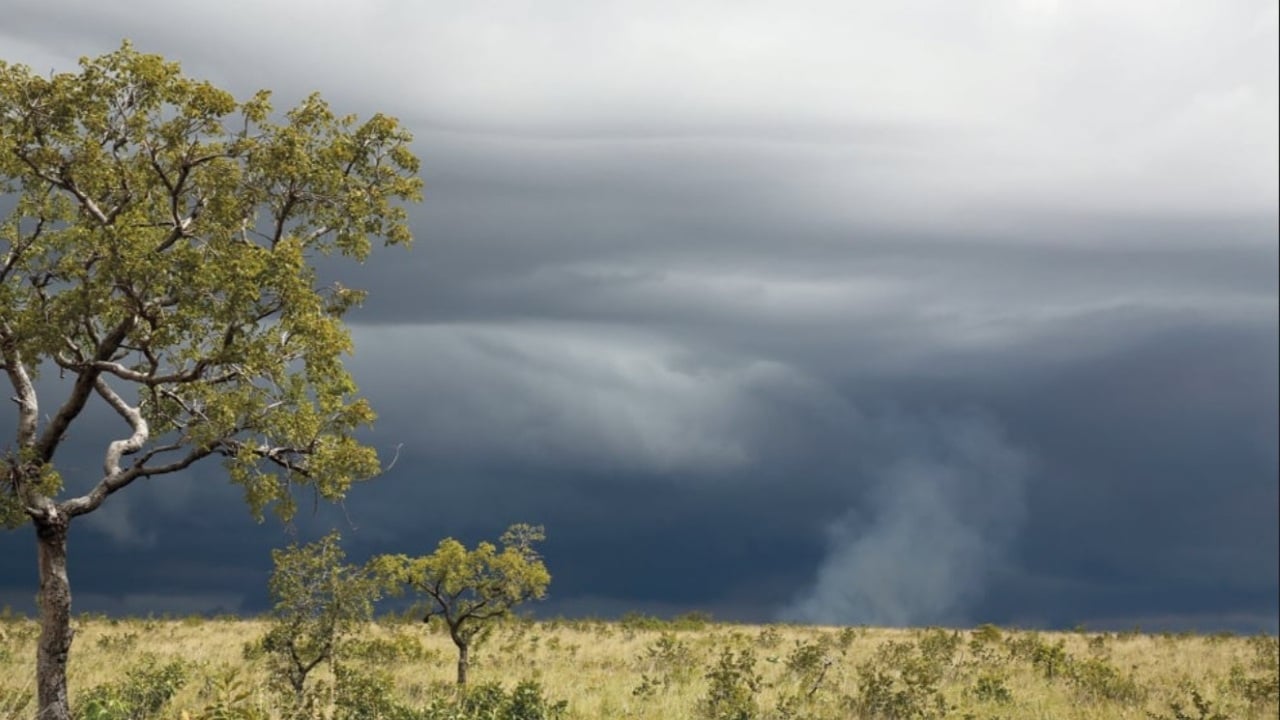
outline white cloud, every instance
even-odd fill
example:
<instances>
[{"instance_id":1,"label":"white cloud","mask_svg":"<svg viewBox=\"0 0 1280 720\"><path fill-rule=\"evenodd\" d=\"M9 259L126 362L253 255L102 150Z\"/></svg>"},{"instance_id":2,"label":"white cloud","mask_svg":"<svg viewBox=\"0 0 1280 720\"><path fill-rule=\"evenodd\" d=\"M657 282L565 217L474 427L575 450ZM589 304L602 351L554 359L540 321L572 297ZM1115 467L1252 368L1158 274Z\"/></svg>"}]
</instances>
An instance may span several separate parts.
<instances>
[{"instance_id":1,"label":"white cloud","mask_svg":"<svg viewBox=\"0 0 1280 720\"><path fill-rule=\"evenodd\" d=\"M153 0L122 7L69 0L55 3L27 1L14 8L14 34L49 37L65 48L68 36L113 42L112 33L133 35L141 44L184 59L193 72L300 92L320 88L359 107L392 109L416 122L442 124L463 130L563 135L739 134L821 136L862 144L869 129L889 127L910 131L897 142L924 162L905 162L883 174L900 221L922 207L942 216L975 206L996 214L1009 205L1192 212L1271 210L1277 196L1277 35L1273 1L1199 3L1003 0L969 3L920 0L898 3L651 2L500 2L224 3L190 13ZM836 159L826 182L838 192L842 176L859 170ZM846 195L845 204L882 199Z\"/></svg>"}]
</instances>

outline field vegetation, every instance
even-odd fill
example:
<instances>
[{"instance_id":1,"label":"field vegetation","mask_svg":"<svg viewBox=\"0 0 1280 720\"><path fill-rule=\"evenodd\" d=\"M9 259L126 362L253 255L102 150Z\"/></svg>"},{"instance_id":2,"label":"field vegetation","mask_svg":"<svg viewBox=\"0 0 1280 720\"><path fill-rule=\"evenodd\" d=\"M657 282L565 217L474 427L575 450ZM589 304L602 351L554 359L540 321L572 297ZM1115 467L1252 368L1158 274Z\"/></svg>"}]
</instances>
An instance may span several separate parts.
<instances>
[{"instance_id":1,"label":"field vegetation","mask_svg":"<svg viewBox=\"0 0 1280 720\"><path fill-rule=\"evenodd\" d=\"M309 679L301 703L289 679L270 660L270 621L237 618L127 619L81 616L75 620L76 644L69 670L73 715L81 720L271 720L294 718L425 720L804 720L933 718L1225 720L1277 717L1280 647L1275 636L1020 631L987 626L964 630L723 624L692 614L670 621L634 615L617 621L508 619L493 624L472 652L470 685L460 691L455 681L456 650L443 623L422 624L420 617L386 617L358 628ZM38 623L8 614L0 620L0 720L34 716L34 657Z\"/></svg>"}]
</instances>

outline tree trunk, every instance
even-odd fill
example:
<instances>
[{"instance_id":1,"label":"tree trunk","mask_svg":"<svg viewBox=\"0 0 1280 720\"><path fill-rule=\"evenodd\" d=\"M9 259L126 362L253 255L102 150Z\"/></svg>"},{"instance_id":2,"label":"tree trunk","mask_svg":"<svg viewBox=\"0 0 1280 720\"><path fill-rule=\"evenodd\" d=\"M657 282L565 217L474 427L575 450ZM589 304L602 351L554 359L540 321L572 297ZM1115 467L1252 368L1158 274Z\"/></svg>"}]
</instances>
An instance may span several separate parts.
<instances>
[{"instance_id":1,"label":"tree trunk","mask_svg":"<svg viewBox=\"0 0 1280 720\"><path fill-rule=\"evenodd\" d=\"M38 646L37 663L38 717L42 720L66 720L70 718L67 688L67 660L74 633L70 626L71 595L66 563L66 546L70 519L64 514L55 512L34 519L38 543L39 588L38 603L40 609L41 629Z\"/></svg>"},{"instance_id":2,"label":"tree trunk","mask_svg":"<svg viewBox=\"0 0 1280 720\"><path fill-rule=\"evenodd\" d=\"M467 679L467 674L469 662L469 645L465 642L459 642L458 645L459 654L457 666L457 683L459 687L465 686Z\"/></svg>"}]
</instances>

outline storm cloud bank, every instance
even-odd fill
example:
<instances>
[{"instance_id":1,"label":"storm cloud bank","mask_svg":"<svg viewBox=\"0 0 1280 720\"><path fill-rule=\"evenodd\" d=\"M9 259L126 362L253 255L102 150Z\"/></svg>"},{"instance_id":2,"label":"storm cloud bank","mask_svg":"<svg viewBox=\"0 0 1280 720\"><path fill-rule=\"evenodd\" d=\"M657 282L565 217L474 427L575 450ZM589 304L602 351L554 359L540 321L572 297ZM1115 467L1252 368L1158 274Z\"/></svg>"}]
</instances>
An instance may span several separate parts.
<instances>
[{"instance_id":1,"label":"storm cloud bank","mask_svg":"<svg viewBox=\"0 0 1280 720\"><path fill-rule=\"evenodd\" d=\"M510 521L545 523L553 583L545 614L710 611L721 617L885 624L962 623L1275 629L1280 599L1279 294L1280 16L1273 0L1195 3L1016 0L805 3L649 2L467 2L224 3L194 11L159 1L13 0L0 27L0 57L45 70L73 70L75 57L111 51L126 37L243 96L267 86L283 107L317 89L341 112L397 114L416 135L427 199L411 211L416 248L378 253L336 278L371 295L350 317L356 348L348 367L380 416L366 439L397 464L336 507L298 518L298 535L343 528L350 557L431 550L441 537L494 538ZM70 545L78 610L261 610L270 548L292 538L276 526L249 527L242 501L216 464L123 492L74 528ZM26 530L0 536L0 601L28 607L35 580ZM101 441L122 431L103 408L58 462L72 485L101 465ZM0 448L11 434L11 416L0 413Z\"/></svg>"}]
</instances>

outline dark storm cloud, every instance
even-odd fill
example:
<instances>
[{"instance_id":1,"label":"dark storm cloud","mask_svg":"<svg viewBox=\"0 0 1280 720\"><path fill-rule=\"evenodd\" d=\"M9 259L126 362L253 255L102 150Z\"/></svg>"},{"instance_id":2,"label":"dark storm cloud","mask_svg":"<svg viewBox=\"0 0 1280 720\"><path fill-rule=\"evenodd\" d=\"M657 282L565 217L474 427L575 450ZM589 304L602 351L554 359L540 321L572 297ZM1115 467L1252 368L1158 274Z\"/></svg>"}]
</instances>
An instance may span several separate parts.
<instances>
[{"instance_id":1,"label":"dark storm cloud","mask_svg":"<svg viewBox=\"0 0 1280 720\"><path fill-rule=\"evenodd\" d=\"M517 3L333 3L323 7L225 5L197 16L183 8L19 1L5 19L2 56L42 69L117 47L122 35L240 93L271 86L284 104L318 88L342 110L395 112L415 131L428 197L412 214L417 247L378 253L362 268L324 266L323 272L372 293L354 319L352 371L381 415L368 439L394 466L339 507L303 511L299 536L342 528L352 556L430 550L441 536L492 537L513 520L546 523L554 583L546 612L606 613L707 608L726 617L884 623L978 622L1272 628L1277 607L1277 411L1276 22L1273 2L1235 2L1192 7L991 1L981 13L938 1L879 7L822 2L803 15L749 3L541 4L534 19ZM292 537L275 525L251 526L237 494L213 465L132 489L81 522L71 550L78 609L260 610L269 549ZM34 584L26 537L5 537L3 599L27 603ZM106 412L63 458L70 468L94 469L114 419Z\"/></svg>"}]
</instances>

